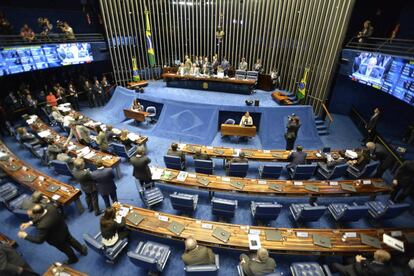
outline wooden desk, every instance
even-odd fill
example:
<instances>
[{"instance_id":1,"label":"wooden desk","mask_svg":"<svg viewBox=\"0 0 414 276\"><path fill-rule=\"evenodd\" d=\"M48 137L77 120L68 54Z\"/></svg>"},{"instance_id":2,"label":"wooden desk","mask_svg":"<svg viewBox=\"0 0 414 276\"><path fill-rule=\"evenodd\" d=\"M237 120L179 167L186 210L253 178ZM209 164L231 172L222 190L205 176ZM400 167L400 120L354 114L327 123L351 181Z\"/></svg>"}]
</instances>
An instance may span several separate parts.
<instances>
[{"instance_id":1,"label":"wooden desk","mask_svg":"<svg viewBox=\"0 0 414 276\"><path fill-rule=\"evenodd\" d=\"M124 109L124 114L126 118L133 119L140 122L144 122L146 117L150 114L149 113L144 111L138 111L130 109Z\"/></svg>"},{"instance_id":2,"label":"wooden desk","mask_svg":"<svg viewBox=\"0 0 414 276\"><path fill-rule=\"evenodd\" d=\"M206 152L210 157L215 158L232 159L240 150L246 154L246 158L256 161L278 161L287 162L289 157L290 151L282 150L271 150L249 149L238 149L222 147L216 147L208 146L193 144L179 144L179 149L183 151L185 154L192 155L199 149ZM304 150L304 152L307 152L307 160L315 162L316 161L320 162L325 161L325 157L321 155L319 157L319 150ZM337 151L331 151L334 152L339 152Z\"/></svg>"},{"instance_id":3,"label":"wooden desk","mask_svg":"<svg viewBox=\"0 0 414 276\"><path fill-rule=\"evenodd\" d=\"M81 157L85 158L85 161L95 165L98 158L101 158L105 167L108 167L118 169L118 165L120 164L121 158L113 155L95 150L90 148L91 153ZM50 134L46 137L52 140L56 144L62 145L67 141L67 137L62 136L55 131L51 128L38 117L33 123L27 123L32 130L37 133L40 138L46 141L46 139L39 136L39 132L40 133L44 131L49 131ZM70 142L73 144L74 148L68 151L68 155L75 157L79 156L79 151L86 147L86 146L76 142Z\"/></svg>"},{"instance_id":4,"label":"wooden desk","mask_svg":"<svg viewBox=\"0 0 414 276\"><path fill-rule=\"evenodd\" d=\"M236 125L230 124L221 124L221 135L224 136L228 135L231 136L249 137L253 137L256 136L256 126L247 127L243 126Z\"/></svg>"},{"instance_id":5,"label":"wooden desk","mask_svg":"<svg viewBox=\"0 0 414 276\"><path fill-rule=\"evenodd\" d=\"M131 82L127 83L127 88L132 89L140 88L144 87L148 85L148 81L144 80L136 82Z\"/></svg>"},{"instance_id":6,"label":"wooden desk","mask_svg":"<svg viewBox=\"0 0 414 276\"><path fill-rule=\"evenodd\" d=\"M0 234L0 243L5 244L11 247L13 247L17 246L17 245L16 241L15 241L11 239L5 235L1 233Z\"/></svg>"},{"instance_id":7,"label":"wooden desk","mask_svg":"<svg viewBox=\"0 0 414 276\"><path fill-rule=\"evenodd\" d=\"M0 161L0 167L6 174L17 182L33 191L39 191L51 199L55 196L55 201L61 205L66 206L70 204L79 198L81 194L80 190L68 184L59 181L41 172L36 170L21 160L8 149L4 143L0 140L0 150L8 154L10 159L7 161ZM52 192L47 190L50 185L55 185L59 187L58 191ZM31 182L26 176L31 176L36 177ZM23 170L25 166L27 170ZM43 178L43 181L40 179Z\"/></svg>"},{"instance_id":8,"label":"wooden desk","mask_svg":"<svg viewBox=\"0 0 414 276\"><path fill-rule=\"evenodd\" d=\"M292 254L339 255L369 252L373 252L378 249L361 243L360 234L364 234L382 239L382 234L385 233L389 234L393 229L322 229L278 228L264 227L241 225L199 220L187 217L173 215L136 207L126 204L114 203L113 207L119 210L121 206L131 209L128 212L135 212L144 217L143 221L136 226L126 219L127 227L132 230L168 239L180 240L182 241L191 236L196 239L198 243L206 246L233 249L243 251L249 251L248 238L249 229L260 231L260 235L261 245L273 253ZM317 234L331 238L332 248L327 248L314 245L312 237L313 234ZM232 234L226 243L212 236L212 232L217 226ZM284 241L267 241L265 238L265 230L276 230L280 231ZM168 230L167 227L173 221L178 222L184 225L185 229L178 235ZM348 238L344 243L341 238L345 232L357 232L357 238ZM305 238L297 237L297 232L307 232L309 237ZM414 229L402 229L404 234L414 235ZM207 229L202 227L202 224L209 224L213 228ZM159 219L159 215L168 218L168 221L163 221ZM383 244L380 244L383 249L391 250ZM403 236L401 240L406 241Z\"/></svg>"},{"instance_id":9,"label":"wooden desk","mask_svg":"<svg viewBox=\"0 0 414 276\"><path fill-rule=\"evenodd\" d=\"M54 264L53 263L43 275L44 276L54 276L53 269L57 268L60 269L61 272L65 272L69 274L71 276L88 276L88 274L81 272L78 271L68 266L64 265L58 266Z\"/></svg>"},{"instance_id":10,"label":"wooden desk","mask_svg":"<svg viewBox=\"0 0 414 276\"><path fill-rule=\"evenodd\" d=\"M280 92L273 92L272 94L272 98L278 103L281 105L292 105L293 103L286 95Z\"/></svg>"},{"instance_id":11,"label":"wooden desk","mask_svg":"<svg viewBox=\"0 0 414 276\"><path fill-rule=\"evenodd\" d=\"M327 181L315 180L302 180L298 181L282 180L274 180L254 179L234 177L210 175L198 173L189 172L185 181L178 181L176 177L181 171L163 168L156 168L155 170L170 171L175 177L171 179L156 179L156 181L171 185L181 186L187 188L205 190L212 192L227 192L258 195L265 196L311 196L316 197L323 196L364 196L391 193L390 187L386 186L383 180L378 178L372 179L350 180ZM356 191L343 190L340 184L347 184L353 186ZM208 185L204 185L197 181L197 178L203 178L209 181ZM244 185L241 189L231 186L232 182L238 182ZM308 190L308 186L318 187L319 191ZM274 188L274 185L279 186L280 190ZM362 184L364 181L370 184Z\"/></svg>"}]
</instances>

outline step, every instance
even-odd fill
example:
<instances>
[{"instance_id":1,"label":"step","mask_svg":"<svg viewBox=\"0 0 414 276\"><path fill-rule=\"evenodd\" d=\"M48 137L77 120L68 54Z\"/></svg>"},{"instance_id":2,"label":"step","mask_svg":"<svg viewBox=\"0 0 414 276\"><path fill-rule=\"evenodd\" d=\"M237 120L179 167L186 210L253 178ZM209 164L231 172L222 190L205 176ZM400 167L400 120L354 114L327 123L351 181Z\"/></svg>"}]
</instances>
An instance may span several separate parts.
<instances>
[{"instance_id":1,"label":"step","mask_svg":"<svg viewBox=\"0 0 414 276\"><path fill-rule=\"evenodd\" d=\"M324 130L318 131L318 135L320 136L324 136L329 134L327 130L326 129Z\"/></svg>"},{"instance_id":2,"label":"step","mask_svg":"<svg viewBox=\"0 0 414 276\"><path fill-rule=\"evenodd\" d=\"M326 128L326 126L324 125L317 125L316 127L318 131L321 130L325 130Z\"/></svg>"},{"instance_id":3,"label":"step","mask_svg":"<svg viewBox=\"0 0 414 276\"><path fill-rule=\"evenodd\" d=\"M318 125L323 125L326 123L324 121L320 120L315 120L315 124Z\"/></svg>"}]
</instances>

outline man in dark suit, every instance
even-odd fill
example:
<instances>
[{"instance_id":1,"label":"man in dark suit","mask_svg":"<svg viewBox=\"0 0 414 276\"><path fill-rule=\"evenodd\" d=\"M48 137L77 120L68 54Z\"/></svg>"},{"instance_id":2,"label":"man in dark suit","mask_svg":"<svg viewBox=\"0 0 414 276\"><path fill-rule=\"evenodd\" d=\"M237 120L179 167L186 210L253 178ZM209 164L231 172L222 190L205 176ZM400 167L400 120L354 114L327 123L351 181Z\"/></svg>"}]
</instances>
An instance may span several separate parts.
<instances>
[{"instance_id":1,"label":"man in dark suit","mask_svg":"<svg viewBox=\"0 0 414 276\"><path fill-rule=\"evenodd\" d=\"M260 247L255 256L251 257L243 253L240 257L240 264L244 273L244 275L249 276L258 276L263 275L274 272L275 266L276 268L276 263L274 259L270 257L268 252L266 248Z\"/></svg>"},{"instance_id":2,"label":"man in dark suit","mask_svg":"<svg viewBox=\"0 0 414 276\"><path fill-rule=\"evenodd\" d=\"M370 118L370 119L366 125L365 127L367 131L367 135L364 140L364 142L374 141L373 140L374 138L376 133L376 129L380 115L380 111L378 107L374 109L374 113Z\"/></svg>"},{"instance_id":3,"label":"man in dark suit","mask_svg":"<svg viewBox=\"0 0 414 276\"><path fill-rule=\"evenodd\" d=\"M144 154L144 150L142 148L138 148L136 155L131 158L130 162L133 167L133 176L140 182L141 186L144 186L152 182L152 176L151 171L148 165L151 163L151 159Z\"/></svg>"},{"instance_id":4,"label":"man in dark suit","mask_svg":"<svg viewBox=\"0 0 414 276\"><path fill-rule=\"evenodd\" d=\"M182 259L186 266L187 265L205 265L214 264L215 262L215 256L213 252L210 248L203 246L198 245L196 240L192 237L188 237L185 241L185 251L183 255L182 254Z\"/></svg>"},{"instance_id":5,"label":"man in dark suit","mask_svg":"<svg viewBox=\"0 0 414 276\"><path fill-rule=\"evenodd\" d=\"M101 159L98 159L96 162L97 170L91 172L92 178L97 184L97 190L103 199L105 203L106 209L111 207L109 197L114 202L118 201L117 196L116 186L114 180L114 174L111 168L105 168Z\"/></svg>"},{"instance_id":6,"label":"man in dark suit","mask_svg":"<svg viewBox=\"0 0 414 276\"><path fill-rule=\"evenodd\" d=\"M84 256L87 256L87 248L84 244L83 246L75 239L71 235L62 215L54 208L49 208L45 209L42 205L37 204L28 210L28 214L32 221L21 225L18 234L19 237L33 243L41 244L45 241L59 250L68 256L68 260L64 264L72 264L77 262L78 258L74 253L72 248L73 248ZM27 234L24 230L30 225L34 225L37 230L37 234Z\"/></svg>"},{"instance_id":7,"label":"man in dark suit","mask_svg":"<svg viewBox=\"0 0 414 276\"><path fill-rule=\"evenodd\" d=\"M0 275L7 276L15 276L19 275L26 276L34 276L40 274L35 273L32 269L17 251L13 248L5 244L0 243Z\"/></svg>"},{"instance_id":8,"label":"man in dark suit","mask_svg":"<svg viewBox=\"0 0 414 276\"><path fill-rule=\"evenodd\" d=\"M88 208L89 212L94 211L96 217L100 214L96 184L91 175L89 169L85 169L85 164L83 158L79 158L74 161L74 169L72 173L74 177L80 184L82 190L85 194L85 198Z\"/></svg>"},{"instance_id":9,"label":"man in dark suit","mask_svg":"<svg viewBox=\"0 0 414 276\"><path fill-rule=\"evenodd\" d=\"M195 159L202 160L211 160L211 158L205 153L203 153L201 149L197 149L194 155L193 156L194 161Z\"/></svg>"},{"instance_id":10,"label":"man in dark suit","mask_svg":"<svg viewBox=\"0 0 414 276\"><path fill-rule=\"evenodd\" d=\"M396 202L401 202L414 191L413 186L414 188L413 178L414 180L414 160L409 160L411 161L406 161L399 167L394 176L393 184L394 186L393 192L391 194L390 199Z\"/></svg>"},{"instance_id":11,"label":"man in dark suit","mask_svg":"<svg viewBox=\"0 0 414 276\"><path fill-rule=\"evenodd\" d=\"M185 163L185 156L183 152L179 150L178 149L178 144L174 143L173 144L172 142L171 147L167 152L167 155L173 156L177 156L180 157L181 161L181 162Z\"/></svg>"},{"instance_id":12,"label":"man in dark suit","mask_svg":"<svg viewBox=\"0 0 414 276\"><path fill-rule=\"evenodd\" d=\"M371 159L370 151L366 148L361 148L363 149L355 150L357 153L357 159L355 160L350 160L349 159L348 164L351 165L359 171L362 171L366 166L366 165L370 163Z\"/></svg>"},{"instance_id":13,"label":"man in dark suit","mask_svg":"<svg viewBox=\"0 0 414 276\"><path fill-rule=\"evenodd\" d=\"M240 152L238 157L235 157L231 159L228 163L248 163L248 159L247 159L245 154L244 152Z\"/></svg>"},{"instance_id":14,"label":"man in dark suit","mask_svg":"<svg viewBox=\"0 0 414 276\"><path fill-rule=\"evenodd\" d=\"M335 166L340 165L346 163L346 159L342 157L337 153L332 153L331 156L332 157L328 159L330 160L326 162L318 162L318 167L322 169L327 172L328 172L335 168Z\"/></svg>"},{"instance_id":15,"label":"man in dark suit","mask_svg":"<svg viewBox=\"0 0 414 276\"><path fill-rule=\"evenodd\" d=\"M366 146L370 152L372 160L373 159L379 161L379 165L376 171L375 177L382 177L383 173L388 169L392 168L394 161L392 156L383 145L378 143L368 142Z\"/></svg>"},{"instance_id":16,"label":"man in dark suit","mask_svg":"<svg viewBox=\"0 0 414 276\"><path fill-rule=\"evenodd\" d=\"M288 169L295 169L297 165L306 164L306 160L307 154L306 152L303 152L303 147L299 145L296 148L296 153L295 151L291 152L288 158L289 161L290 159L290 163L285 167Z\"/></svg>"},{"instance_id":17,"label":"man in dark suit","mask_svg":"<svg viewBox=\"0 0 414 276\"><path fill-rule=\"evenodd\" d=\"M338 272L342 275L347 276L389 276L394 274L392 267L388 264L392 256L386 251L381 249L375 251L373 260L368 260L364 257L360 255L355 256L355 260L354 263L347 265L343 265L335 262L332 266L333 270Z\"/></svg>"},{"instance_id":18,"label":"man in dark suit","mask_svg":"<svg viewBox=\"0 0 414 276\"><path fill-rule=\"evenodd\" d=\"M286 141L286 150L293 150L294 146L294 145L296 138L295 132L290 131L292 132L287 131L284 136Z\"/></svg>"}]
</instances>

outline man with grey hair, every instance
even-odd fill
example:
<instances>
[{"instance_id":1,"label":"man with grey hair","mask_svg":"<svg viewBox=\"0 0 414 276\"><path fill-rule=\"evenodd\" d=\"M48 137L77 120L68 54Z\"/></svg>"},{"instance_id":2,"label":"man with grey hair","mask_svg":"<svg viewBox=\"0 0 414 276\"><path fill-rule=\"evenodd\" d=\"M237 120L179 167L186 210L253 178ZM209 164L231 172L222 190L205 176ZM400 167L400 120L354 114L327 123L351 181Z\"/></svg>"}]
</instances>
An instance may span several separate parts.
<instances>
[{"instance_id":1,"label":"man with grey hair","mask_svg":"<svg viewBox=\"0 0 414 276\"><path fill-rule=\"evenodd\" d=\"M269 256L267 249L260 247L255 256L250 257L245 254L240 255L240 265L243 271L244 275L249 276L257 276L272 273L276 267L276 263L274 259Z\"/></svg>"},{"instance_id":2,"label":"man with grey hair","mask_svg":"<svg viewBox=\"0 0 414 276\"><path fill-rule=\"evenodd\" d=\"M183 255L182 254L182 259L186 266L187 265L203 265L214 264L215 262L215 255L211 249L207 247L198 245L196 240L192 237L188 237L185 241L185 251Z\"/></svg>"}]
</instances>

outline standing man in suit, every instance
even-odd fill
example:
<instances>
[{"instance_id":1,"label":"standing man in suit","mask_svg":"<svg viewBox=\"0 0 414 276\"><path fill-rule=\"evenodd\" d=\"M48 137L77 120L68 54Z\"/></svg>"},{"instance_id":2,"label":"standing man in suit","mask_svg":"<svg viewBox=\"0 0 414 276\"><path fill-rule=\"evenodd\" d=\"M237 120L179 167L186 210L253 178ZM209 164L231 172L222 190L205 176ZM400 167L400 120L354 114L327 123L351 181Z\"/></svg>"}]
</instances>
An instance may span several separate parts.
<instances>
[{"instance_id":1,"label":"standing man in suit","mask_svg":"<svg viewBox=\"0 0 414 276\"><path fill-rule=\"evenodd\" d=\"M88 207L89 212L94 211L96 217L100 214L96 184L91 175L89 169L85 169L85 164L83 158L77 158L74 162L74 169L72 173L74 177L80 184L82 190L85 194L85 200Z\"/></svg>"},{"instance_id":2,"label":"standing man in suit","mask_svg":"<svg viewBox=\"0 0 414 276\"><path fill-rule=\"evenodd\" d=\"M99 81L100 80L96 79L92 89L95 96L96 102L98 106L102 106L105 105L105 97L104 92L102 86Z\"/></svg>"},{"instance_id":3,"label":"standing man in suit","mask_svg":"<svg viewBox=\"0 0 414 276\"><path fill-rule=\"evenodd\" d=\"M374 141L373 140L374 138L376 133L376 129L378 122L381 113L379 108L378 107L374 109L374 113L373 114L368 122L365 127L367 132L367 134L364 140L364 142Z\"/></svg>"},{"instance_id":4,"label":"standing man in suit","mask_svg":"<svg viewBox=\"0 0 414 276\"><path fill-rule=\"evenodd\" d=\"M130 162L133 167L133 175L139 183L143 186L152 182L152 176L151 171L149 167L150 162L151 164L151 159L144 154L144 150L142 148L138 148L135 156L133 156L130 160Z\"/></svg>"},{"instance_id":5,"label":"standing man in suit","mask_svg":"<svg viewBox=\"0 0 414 276\"><path fill-rule=\"evenodd\" d=\"M15 276L19 275L26 276L34 276L40 274L35 273L32 269L17 251L12 247L5 244L0 243L0 275L7 276Z\"/></svg>"},{"instance_id":6,"label":"standing man in suit","mask_svg":"<svg viewBox=\"0 0 414 276\"><path fill-rule=\"evenodd\" d=\"M96 162L97 170L91 172L92 179L97 183L97 190L103 199L105 203L106 208L111 208L110 197L113 203L118 201L117 196L117 188L114 181L114 174L111 168L105 168L103 165L102 159L98 159Z\"/></svg>"},{"instance_id":7,"label":"standing man in suit","mask_svg":"<svg viewBox=\"0 0 414 276\"><path fill-rule=\"evenodd\" d=\"M211 249L207 247L198 245L196 240L192 237L190 235L185 241L185 251L183 255L181 256L183 261L186 266L193 265L206 265L215 264L215 255Z\"/></svg>"},{"instance_id":8,"label":"standing man in suit","mask_svg":"<svg viewBox=\"0 0 414 276\"><path fill-rule=\"evenodd\" d=\"M303 147L299 145L296 148L296 152L291 152L288 158L291 162L286 166L286 168L291 170L295 169L297 165L306 164L306 160L307 154L306 152L303 152Z\"/></svg>"},{"instance_id":9,"label":"standing man in suit","mask_svg":"<svg viewBox=\"0 0 414 276\"><path fill-rule=\"evenodd\" d=\"M67 255L68 260L63 263L68 264L77 263L78 259L74 253L72 247L83 256L87 256L87 248L85 245L81 245L70 233L67 225L62 215L54 208L45 209L42 205L36 204L27 212L32 221L22 224L18 233L18 237L34 243L40 244L45 241ZM33 224L37 230L37 234L27 234L24 230Z\"/></svg>"},{"instance_id":10,"label":"standing man in suit","mask_svg":"<svg viewBox=\"0 0 414 276\"><path fill-rule=\"evenodd\" d=\"M379 161L379 165L376 171L376 173L374 177L382 177L383 173L388 169L392 167L394 162L392 157L383 145L378 143L369 142L365 145L370 152L372 159Z\"/></svg>"},{"instance_id":11,"label":"standing man in suit","mask_svg":"<svg viewBox=\"0 0 414 276\"><path fill-rule=\"evenodd\" d=\"M414 189L413 190L414 185L413 181L414 177L414 160L409 160L411 161L406 161L399 167L394 176L393 185L393 191L391 194L390 199L395 202L401 202L408 196L413 193Z\"/></svg>"},{"instance_id":12,"label":"standing man in suit","mask_svg":"<svg viewBox=\"0 0 414 276\"><path fill-rule=\"evenodd\" d=\"M296 136L294 132L292 131L287 131L284 136L286 141L286 150L293 150L295 141L296 140Z\"/></svg>"},{"instance_id":13,"label":"standing man in suit","mask_svg":"<svg viewBox=\"0 0 414 276\"><path fill-rule=\"evenodd\" d=\"M89 144L91 143L90 130L84 126L79 124L76 123L78 122L73 122L69 124L70 130L70 132L68 137L64 145L66 147L69 143L73 137L75 137L79 143L88 145Z\"/></svg>"},{"instance_id":14,"label":"standing man in suit","mask_svg":"<svg viewBox=\"0 0 414 276\"><path fill-rule=\"evenodd\" d=\"M276 268L276 263L274 259L269 256L267 249L260 247L257 251L256 255L251 257L245 254L241 254L240 259L240 265L242 268L244 275L249 276L258 276L263 275L274 272L275 266Z\"/></svg>"}]
</instances>

